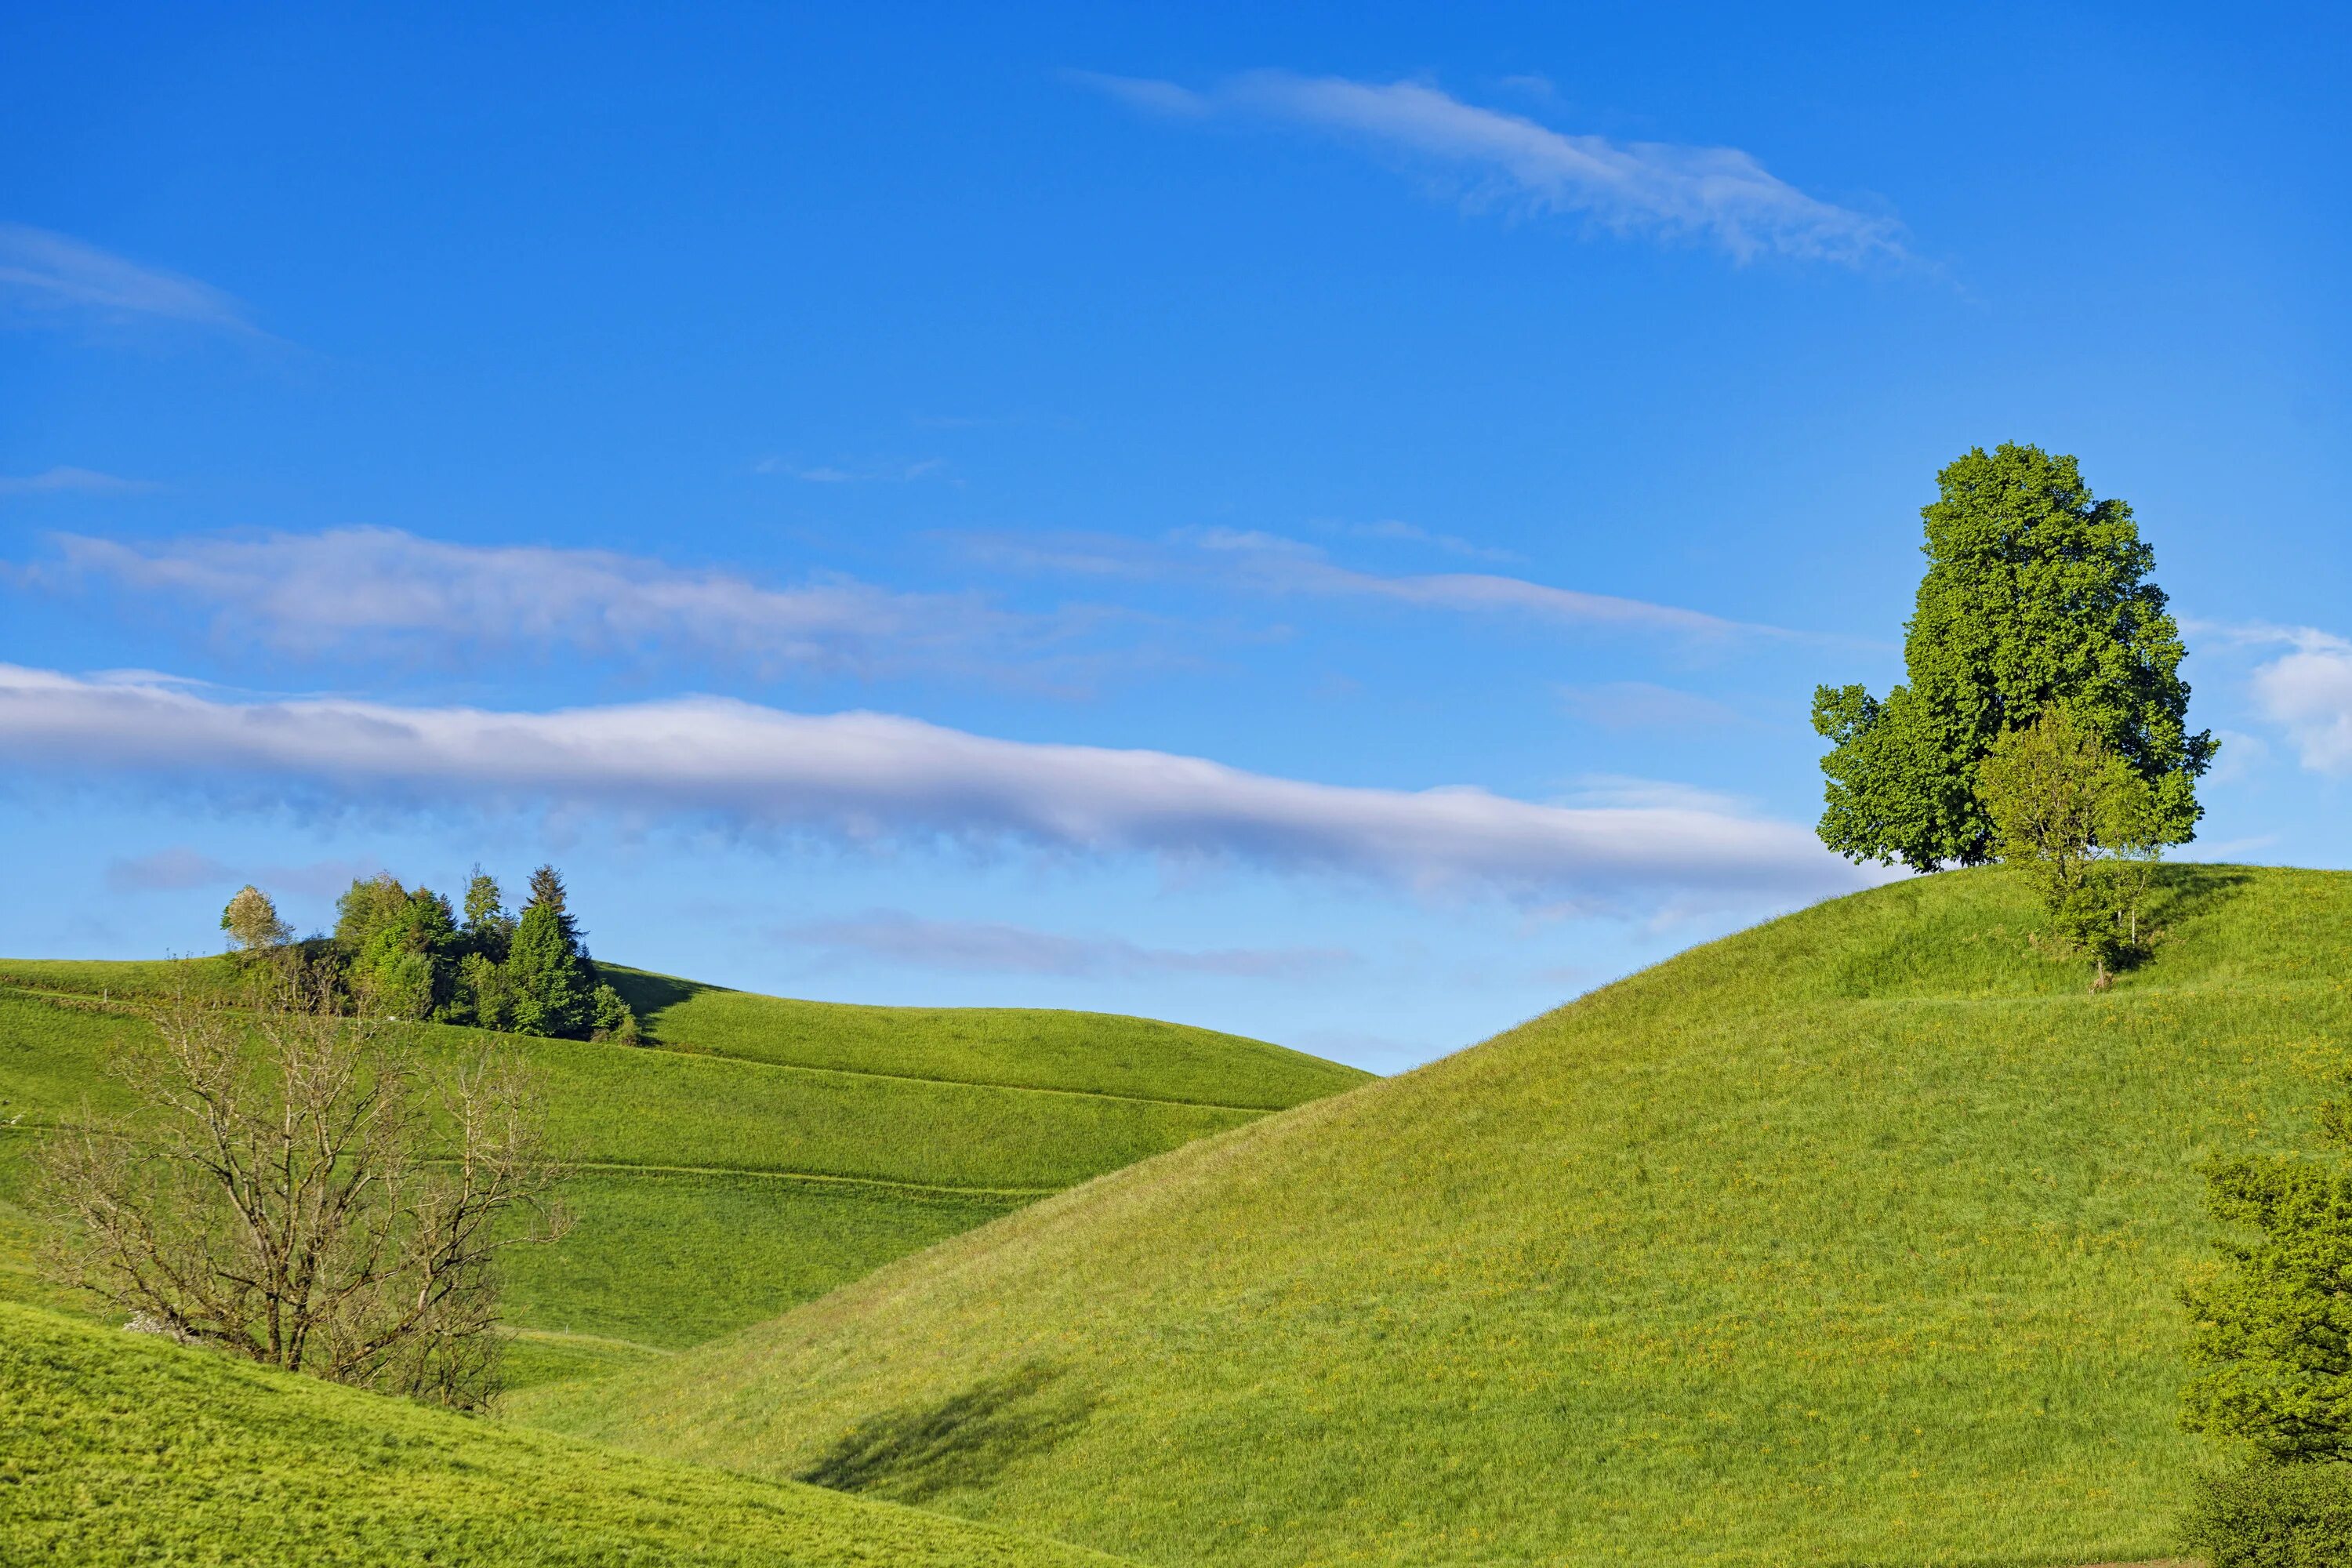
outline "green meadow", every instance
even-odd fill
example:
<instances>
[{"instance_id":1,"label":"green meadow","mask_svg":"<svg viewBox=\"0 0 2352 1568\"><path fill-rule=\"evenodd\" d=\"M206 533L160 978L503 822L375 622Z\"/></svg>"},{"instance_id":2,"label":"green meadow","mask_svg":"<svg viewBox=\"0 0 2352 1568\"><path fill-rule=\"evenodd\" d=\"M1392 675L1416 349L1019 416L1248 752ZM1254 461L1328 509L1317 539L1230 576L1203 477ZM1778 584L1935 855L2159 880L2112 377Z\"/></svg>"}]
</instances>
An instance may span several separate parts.
<instances>
[{"instance_id":1,"label":"green meadow","mask_svg":"<svg viewBox=\"0 0 2352 1568\"><path fill-rule=\"evenodd\" d=\"M886 1263L1103 1173L1364 1079L1358 1071L1253 1040L1144 1020L1013 1009L889 1009L784 1001L619 970L656 1042L649 1046L498 1037L530 1056L545 1078L551 1131L576 1168L565 1192L580 1223L561 1246L516 1254L508 1270L513 1379L521 1387L602 1374L772 1317ZM169 980L169 964L0 961L0 1298L69 1306L36 1271L22 1155L43 1128L125 1103L101 1064L143 1021L139 1006ZM428 1064L478 1047L486 1037L453 1026L409 1026L411 1043ZM225 975L221 961L205 961L199 973Z\"/></svg>"},{"instance_id":2,"label":"green meadow","mask_svg":"<svg viewBox=\"0 0 2352 1568\"><path fill-rule=\"evenodd\" d=\"M1832 902L1693 951L1427 1068L1184 1144L897 1262L775 1321L603 1380L525 1393L526 1417L663 1458L828 1484L1160 1563L2057 1564L2166 1556L2171 1515L2203 1450L2176 1425L2185 1325L2177 1290L2212 1241L2200 1166L2209 1156L2308 1145L2313 1109L2336 1087L2352 1028L2352 875L2181 866L2167 873L2164 945L2104 994L2026 948L2035 912L2007 872L1945 873Z\"/></svg>"},{"instance_id":3,"label":"green meadow","mask_svg":"<svg viewBox=\"0 0 2352 1568\"><path fill-rule=\"evenodd\" d=\"M0 1304L0 1563L93 1568L129 1563L316 1565L412 1563L502 1568L602 1568L659 1563L723 1568L1076 1568L1110 1559L916 1510L866 1502L808 1486L770 1483L619 1454L545 1434L462 1417L26 1308Z\"/></svg>"}]
</instances>

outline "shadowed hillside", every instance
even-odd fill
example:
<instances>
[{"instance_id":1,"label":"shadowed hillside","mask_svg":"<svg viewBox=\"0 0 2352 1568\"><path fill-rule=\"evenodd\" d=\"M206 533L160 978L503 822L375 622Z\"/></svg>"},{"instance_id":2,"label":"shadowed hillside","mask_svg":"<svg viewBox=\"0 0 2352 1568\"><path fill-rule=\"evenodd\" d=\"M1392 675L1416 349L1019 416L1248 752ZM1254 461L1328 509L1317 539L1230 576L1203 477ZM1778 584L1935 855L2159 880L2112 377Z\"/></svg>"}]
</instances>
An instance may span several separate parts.
<instances>
[{"instance_id":1,"label":"shadowed hillside","mask_svg":"<svg viewBox=\"0 0 2352 1568\"><path fill-rule=\"evenodd\" d=\"M2004 872L1948 873L1834 901L1685 954L1444 1061L1174 1150L905 1260L773 1322L590 1390L538 1401L537 1418L658 1453L898 1498L1159 1563L2042 1563L2158 1556L2194 1446L2174 1421L2184 1326L2176 1290L2210 1237L2198 1164L2204 1156L2305 1142L2311 1110L2345 1064L2352 875L2182 867L2167 873L2171 935L2154 963L2101 995L2025 949L2032 911Z\"/></svg>"}]
</instances>

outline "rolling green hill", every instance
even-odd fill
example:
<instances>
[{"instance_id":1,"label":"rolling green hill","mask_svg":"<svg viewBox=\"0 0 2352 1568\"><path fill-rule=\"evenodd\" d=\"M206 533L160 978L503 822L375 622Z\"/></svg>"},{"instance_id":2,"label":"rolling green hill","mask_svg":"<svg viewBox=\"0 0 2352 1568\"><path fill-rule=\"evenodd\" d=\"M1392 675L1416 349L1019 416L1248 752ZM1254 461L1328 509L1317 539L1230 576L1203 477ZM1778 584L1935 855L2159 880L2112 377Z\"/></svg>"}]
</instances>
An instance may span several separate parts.
<instances>
[{"instance_id":1,"label":"rolling green hill","mask_svg":"<svg viewBox=\"0 0 2352 1568\"><path fill-rule=\"evenodd\" d=\"M99 1568L131 1563L313 1564L415 1563L508 1568L517 1565L689 1564L725 1568L904 1565L935 1568L1079 1568L1113 1560L904 1508L870 1504L811 1487L766 1483L621 1454L543 1434L457 1416L19 1306L0 1305L0 1563Z\"/></svg>"},{"instance_id":2,"label":"rolling green hill","mask_svg":"<svg viewBox=\"0 0 2352 1568\"><path fill-rule=\"evenodd\" d=\"M524 1332L509 1366L522 1384L582 1376L668 1353L783 1310L878 1266L1111 1169L1362 1079L1361 1072L1260 1042L1149 1020L1013 1009L890 1009L786 1001L615 970L657 1043L654 1047L512 1037L545 1071L554 1132L580 1167L566 1191L581 1224L561 1247L520 1253L509 1269L510 1318ZM126 1033L144 1028L137 1004L165 980L164 964L0 961L0 1298L66 1305L33 1274L31 1222L20 1206L28 1138L58 1121L122 1103L99 1065ZM419 1026L415 1042L430 1059L478 1046L476 1031Z\"/></svg>"},{"instance_id":3,"label":"rolling green hill","mask_svg":"<svg viewBox=\"0 0 2352 1568\"><path fill-rule=\"evenodd\" d=\"M2099 995L2025 949L2032 912L2003 872L1949 873L1841 900L1696 950L1440 1063L1191 1143L903 1260L777 1321L603 1384L536 1399L533 1418L656 1453L903 1500L1160 1563L2031 1564L2158 1556L2196 1447L2174 1421L2184 1326L2176 1290L2210 1240L2198 1164L2206 1155L2307 1143L2311 1110L2342 1072L2352 1031L2352 874L2172 868L2168 941L2155 963Z\"/></svg>"}]
</instances>

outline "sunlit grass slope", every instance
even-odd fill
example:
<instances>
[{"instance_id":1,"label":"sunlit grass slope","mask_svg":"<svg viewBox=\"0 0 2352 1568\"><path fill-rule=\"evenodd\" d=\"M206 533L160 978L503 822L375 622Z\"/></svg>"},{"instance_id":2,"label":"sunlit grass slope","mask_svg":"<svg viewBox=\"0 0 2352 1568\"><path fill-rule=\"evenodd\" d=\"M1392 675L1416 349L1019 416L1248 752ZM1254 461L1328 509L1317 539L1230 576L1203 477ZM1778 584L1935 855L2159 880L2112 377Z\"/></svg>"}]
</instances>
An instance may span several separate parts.
<instances>
[{"instance_id":1,"label":"sunlit grass slope","mask_svg":"<svg viewBox=\"0 0 2352 1568\"><path fill-rule=\"evenodd\" d=\"M1175 1150L911 1258L772 1323L536 1408L538 1418L656 1452L900 1498L1157 1563L2060 1563L2163 1555L2168 1518L2196 1449L2174 1424L2183 1325L2175 1291L2209 1239L2198 1163L2207 1155L2301 1143L2352 1036L2352 875L2182 868L2170 874L2172 938L2155 964L2102 995L2025 951L2030 912L2002 872L1947 874L1832 902L1685 954L1440 1063Z\"/></svg>"},{"instance_id":2,"label":"sunlit grass slope","mask_svg":"<svg viewBox=\"0 0 2352 1568\"><path fill-rule=\"evenodd\" d=\"M628 1456L544 1434L470 1420L29 1309L0 1304L0 1563L96 1568L133 1563L310 1564L657 1565L760 1568L903 1564L912 1568L1072 1568L1111 1560L932 1514Z\"/></svg>"},{"instance_id":3,"label":"sunlit grass slope","mask_svg":"<svg viewBox=\"0 0 2352 1568\"><path fill-rule=\"evenodd\" d=\"M1094 1175L1363 1079L1358 1071L1256 1041L1145 1020L1014 1009L887 1009L782 1001L622 971L660 1043L656 1047L509 1038L544 1069L555 1136L580 1166L566 1193L581 1224L562 1247L518 1255L510 1267L509 1309L526 1334L511 1364L520 1384L586 1375L682 1348L776 1313L879 1266ZM0 961L0 1298L65 1304L32 1270L22 1154L43 1128L123 1102L99 1066L117 1042L145 1026L137 1007L168 977L164 964ZM422 1026L415 1041L430 1061L476 1047L483 1037L471 1030Z\"/></svg>"}]
</instances>

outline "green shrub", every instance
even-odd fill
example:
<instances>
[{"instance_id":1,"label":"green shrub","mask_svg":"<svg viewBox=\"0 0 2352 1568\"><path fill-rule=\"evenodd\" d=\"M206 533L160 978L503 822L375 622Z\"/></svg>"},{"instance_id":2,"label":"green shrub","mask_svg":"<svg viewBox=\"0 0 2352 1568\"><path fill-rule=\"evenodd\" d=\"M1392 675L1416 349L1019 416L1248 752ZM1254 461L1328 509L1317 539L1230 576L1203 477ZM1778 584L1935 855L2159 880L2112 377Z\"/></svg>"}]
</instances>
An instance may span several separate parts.
<instances>
[{"instance_id":1,"label":"green shrub","mask_svg":"<svg viewBox=\"0 0 2352 1568\"><path fill-rule=\"evenodd\" d=\"M2337 1568L2352 1560L2352 1465L2339 1463L2285 1465L2257 1461L2243 1468L2202 1476L2182 1525L2184 1546L2209 1557L2213 1568Z\"/></svg>"}]
</instances>

